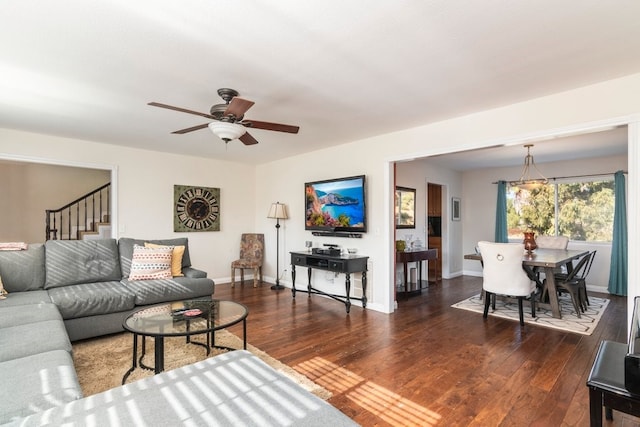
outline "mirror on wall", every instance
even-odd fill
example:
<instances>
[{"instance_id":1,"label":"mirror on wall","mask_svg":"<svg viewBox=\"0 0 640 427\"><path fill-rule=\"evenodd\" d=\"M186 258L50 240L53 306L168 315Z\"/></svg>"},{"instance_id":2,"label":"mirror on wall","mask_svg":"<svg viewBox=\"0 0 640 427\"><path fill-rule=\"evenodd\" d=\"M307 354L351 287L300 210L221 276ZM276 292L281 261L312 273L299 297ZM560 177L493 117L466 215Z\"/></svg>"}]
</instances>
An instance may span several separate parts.
<instances>
[{"instance_id":1,"label":"mirror on wall","mask_svg":"<svg viewBox=\"0 0 640 427\"><path fill-rule=\"evenodd\" d=\"M396 229L414 229L415 227L416 208L415 204L416 190L411 188L403 187L396 187L395 198L395 223Z\"/></svg>"}]
</instances>

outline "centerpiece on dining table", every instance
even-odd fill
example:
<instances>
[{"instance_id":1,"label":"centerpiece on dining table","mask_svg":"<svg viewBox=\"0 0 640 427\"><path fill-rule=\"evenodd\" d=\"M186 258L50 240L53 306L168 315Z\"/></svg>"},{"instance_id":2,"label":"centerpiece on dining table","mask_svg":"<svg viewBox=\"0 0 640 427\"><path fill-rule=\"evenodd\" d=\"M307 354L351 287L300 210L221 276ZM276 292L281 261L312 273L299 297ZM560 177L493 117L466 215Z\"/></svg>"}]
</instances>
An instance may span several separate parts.
<instances>
[{"instance_id":1,"label":"centerpiece on dining table","mask_svg":"<svg viewBox=\"0 0 640 427\"><path fill-rule=\"evenodd\" d=\"M531 230L523 232L524 236L524 240L523 241L525 250L526 250L528 255L531 255L533 251L537 248L537 245L535 239L535 233Z\"/></svg>"}]
</instances>

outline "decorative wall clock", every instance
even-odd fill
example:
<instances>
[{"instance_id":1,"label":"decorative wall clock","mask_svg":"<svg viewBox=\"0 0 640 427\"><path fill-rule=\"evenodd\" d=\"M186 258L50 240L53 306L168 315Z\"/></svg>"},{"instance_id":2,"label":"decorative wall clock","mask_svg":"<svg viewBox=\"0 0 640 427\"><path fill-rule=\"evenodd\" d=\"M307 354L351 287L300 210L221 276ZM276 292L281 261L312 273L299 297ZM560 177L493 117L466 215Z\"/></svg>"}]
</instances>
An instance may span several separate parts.
<instances>
[{"instance_id":1,"label":"decorative wall clock","mask_svg":"<svg viewBox=\"0 0 640 427\"><path fill-rule=\"evenodd\" d=\"M174 185L174 232L181 232L208 231L220 231L220 188L215 188L194 186Z\"/></svg>"}]
</instances>

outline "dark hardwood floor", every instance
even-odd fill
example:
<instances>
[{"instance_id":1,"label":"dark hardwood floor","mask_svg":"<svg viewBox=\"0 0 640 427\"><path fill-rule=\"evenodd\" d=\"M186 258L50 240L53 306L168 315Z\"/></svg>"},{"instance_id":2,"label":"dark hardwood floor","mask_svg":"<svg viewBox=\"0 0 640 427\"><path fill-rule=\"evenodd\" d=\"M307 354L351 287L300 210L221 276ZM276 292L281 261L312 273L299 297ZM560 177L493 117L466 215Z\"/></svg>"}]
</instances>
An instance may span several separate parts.
<instances>
[{"instance_id":1,"label":"dark hardwood floor","mask_svg":"<svg viewBox=\"0 0 640 427\"><path fill-rule=\"evenodd\" d=\"M290 290L272 291L267 283L255 289L250 280L233 288L228 284L216 285L215 298L240 301L249 307L248 342L306 375L334 393L329 402L363 426L468 426L589 426L588 390L585 384L599 342L604 339L626 343L626 298L605 295L611 302L595 332L587 336L528 325L523 328L516 322L489 317L485 322L480 314L449 307L455 303L480 291L482 278L464 276L432 285L418 296L399 300L399 309L390 315L354 307L346 314L344 305L331 299L298 293L293 301ZM604 424L612 426L640 426L638 419L614 411L614 421ZM237 326L230 330L238 334L242 331Z\"/></svg>"}]
</instances>

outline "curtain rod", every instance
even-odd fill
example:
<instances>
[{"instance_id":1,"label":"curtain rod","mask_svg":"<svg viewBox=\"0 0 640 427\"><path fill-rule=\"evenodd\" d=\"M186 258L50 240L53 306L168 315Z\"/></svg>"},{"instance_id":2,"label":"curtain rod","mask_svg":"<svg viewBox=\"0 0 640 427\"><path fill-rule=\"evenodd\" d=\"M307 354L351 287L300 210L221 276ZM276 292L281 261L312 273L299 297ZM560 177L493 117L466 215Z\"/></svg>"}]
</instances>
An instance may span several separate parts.
<instances>
[{"instance_id":1,"label":"curtain rod","mask_svg":"<svg viewBox=\"0 0 640 427\"><path fill-rule=\"evenodd\" d=\"M549 181L554 180L562 179L575 178L594 177L615 175L616 172L610 173L593 174L579 175L567 176L555 177L547 178ZM624 170L620 171L625 174L628 174L628 172ZM492 182L492 184L498 184L498 182ZM505 180L505 182L511 182L506 180Z\"/></svg>"}]
</instances>

